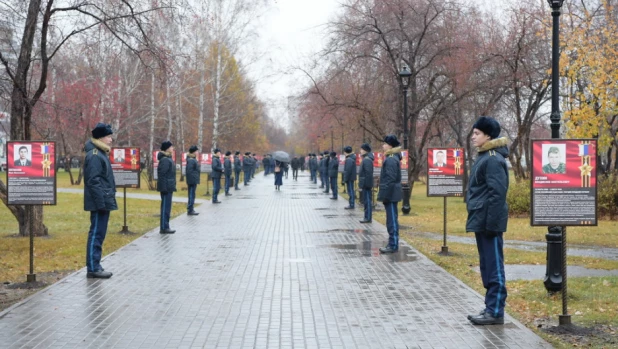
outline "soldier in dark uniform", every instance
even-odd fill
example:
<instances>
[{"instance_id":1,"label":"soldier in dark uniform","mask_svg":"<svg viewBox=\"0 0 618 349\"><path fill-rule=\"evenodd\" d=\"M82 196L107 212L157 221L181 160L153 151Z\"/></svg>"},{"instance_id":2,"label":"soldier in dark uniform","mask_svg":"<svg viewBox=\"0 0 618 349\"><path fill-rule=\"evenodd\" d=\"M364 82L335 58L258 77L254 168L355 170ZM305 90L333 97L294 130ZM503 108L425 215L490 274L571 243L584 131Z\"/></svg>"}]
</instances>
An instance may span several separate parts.
<instances>
[{"instance_id":1,"label":"soldier in dark uniform","mask_svg":"<svg viewBox=\"0 0 618 349\"><path fill-rule=\"evenodd\" d=\"M382 165L380 176L379 188L377 201L384 203L387 222L387 230L389 234L388 246L379 249L381 253L394 253L398 251L399 243L398 204L402 199L403 195L401 181L401 167L400 162L402 157L400 144L395 135L387 135L384 139L383 147L385 158Z\"/></svg>"},{"instance_id":2,"label":"soldier in dark uniform","mask_svg":"<svg viewBox=\"0 0 618 349\"><path fill-rule=\"evenodd\" d=\"M251 169L253 166L249 151L244 154L243 162L244 182L244 186L248 186L249 184L250 179L251 175Z\"/></svg>"},{"instance_id":3,"label":"soldier in dark uniform","mask_svg":"<svg viewBox=\"0 0 618 349\"><path fill-rule=\"evenodd\" d=\"M344 167L343 180L346 186L346 189L349 196L349 205L345 209L355 209L355 183L357 174L356 165L356 154L354 154L351 146L346 146L344 149L344 153L346 157Z\"/></svg>"},{"instance_id":4,"label":"soldier in dark uniform","mask_svg":"<svg viewBox=\"0 0 618 349\"><path fill-rule=\"evenodd\" d=\"M240 152L236 150L234 157L234 165L235 185L234 189L236 190L240 190L240 188L238 187L240 179L240 173L242 169L242 165L240 159Z\"/></svg>"},{"instance_id":5,"label":"soldier in dark uniform","mask_svg":"<svg viewBox=\"0 0 618 349\"><path fill-rule=\"evenodd\" d=\"M221 203L218 199L218 195L220 190L221 184L221 177L224 172L224 169L221 163L220 157L222 152L217 148L213 150L212 170L213 190L212 203L215 204Z\"/></svg>"},{"instance_id":6,"label":"soldier in dark uniform","mask_svg":"<svg viewBox=\"0 0 618 349\"><path fill-rule=\"evenodd\" d=\"M372 223L372 189L374 184L373 181L373 163L374 159L371 147L367 142L361 145L361 154L362 160L359 173L359 181L358 185L361 190L361 198L364 208L364 219L359 222L363 223Z\"/></svg>"},{"instance_id":7,"label":"soldier in dark uniform","mask_svg":"<svg viewBox=\"0 0 618 349\"><path fill-rule=\"evenodd\" d=\"M90 211L91 226L88 232L86 260L87 268L87 278L110 278L112 273L104 270L100 263L102 255L102 248L106 235L111 210L117 210L115 182L109 158L110 147L113 141L112 136L113 132L111 126L99 122L91 132L92 138L86 142L84 149L86 153L84 163L84 211Z\"/></svg>"},{"instance_id":8,"label":"soldier in dark uniform","mask_svg":"<svg viewBox=\"0 0 618 349\"><path fill-rule=\"evenodd\" d=\"M338 185L337 181L338 173L338 164L337 155L334 151L330 153L330 157L328 167L328 173L330 184L330 188L332 192L330 199L334 200L338 200Z\"/></svg>"},{"instance_id":9,"label":"soldier in dark uniform","mask_svg":"<svg viewBox=\"0 0 618 349\"><path fill-rule=\"evenodd\" d=\"M306 157L302 156L298 159L300 160L301 171L304 172L305 170L305 158Z\"/></svg>"},{"instance_id":10,"label":"soldier in dark uniform","mask_svg":"<svg viewBox=\"0 0 618 349\"><path fill-rule=\"evenodd\" d=\"M189 154L187 154L186 176L186 180L188 187L188 202L187 207L188 215L199 215L199 213L195 212L194 207L195 197L197 185L200 183L200 167L198 162L196 158L196 154L198 147L194 145L189 148Z\"/></svg>"},{"instance_id":11,"label":"soldier in dark uniform","mask_svg":"<svg viewBox=\"0 0 618 349\"><path fill-rule=\"evenodd\" d=\"M225 155L224 163L225 187L224 186L225 192L225 196L229 196L233 195L229 192L229 190L232 185L232 165L231 152L227 151Z\"/></svg>"},{"instance_id":12,"label":"soldier in dark uniform","mask_svg":"<svg viewBox=\"0 0 618 349\"><path fill-rule=\"evenodd\" d=\"M329 166L331 161L330 157L330 153L326 150L324 153L324 168L325 188L324 193L328 194L330 190L330 183L329 170Z\"/></svg>"},{"instance_id":13,"label":"soldier in dark uniform","mask_svg":"<svg viewBox=\"0 0 618 349\"><path fill-rule=\"evenodd\" d=\"M176 190L176 167L172 157L174 151L173 144L169 141L164 141L161 146L161 150L158 154L159 164L157 170L158 179L157 188L161 195L160 230L160 234L171 234L175 233L175 230L171 230L169 226L173 194Z\"/></svg>"},{"instance_id":14,"label":"soldier in dark uniform","mask_svg":"<svg viewBox=\"0 0 618 349\"><path fill-rule=\"evenodd\" d=\"M549 148L548 155L548 163L542 167L542 172L545 174L566 174L566 167L564 163L559 160L561 160L560 151L558 147L553 146Z\"/></svg>"},{"instance_id":15,"label":"soldier in dark uniform","mask_svg":"<svg viewBox=\"0 0 618 349\"><path fill-rule=\"evenodd\" d=\"M508 221L508 208L506 199L509 183L509 177L506 162L509 153L506 138L498 138L500 133L500 125L495 119L487 117L480 117L473 126L472 142L478 151L478 156L472 168L468 186L466 202L468 213L466 231L474 233L476 238L481 276L486 291L484 308L478 315L469 315L468 318L473 324L480 325L504 324L504 310L507 293L504 266L503 243L503 234L506 230Z\"/></svg>"},{"instance_id":16,"label":"soldier in dark uniform","mask_svg":"<svg viewBox=\"0 0 618 349\"><path fill-rule=\"evenodd\" d=\"M320 182L321 182L320 188L324 188L324 157L322 153L319 153L318 156L319 156L318 167L318 173L320 178Z\"/></svg>"}]
</instances>

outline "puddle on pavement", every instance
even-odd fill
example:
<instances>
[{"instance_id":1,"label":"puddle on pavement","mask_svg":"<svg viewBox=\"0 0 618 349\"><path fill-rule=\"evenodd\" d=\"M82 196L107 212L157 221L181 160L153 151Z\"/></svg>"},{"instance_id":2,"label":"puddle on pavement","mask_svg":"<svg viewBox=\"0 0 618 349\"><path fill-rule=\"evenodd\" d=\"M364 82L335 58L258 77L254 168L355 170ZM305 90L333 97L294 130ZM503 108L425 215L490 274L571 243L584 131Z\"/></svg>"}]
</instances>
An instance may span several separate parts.
<instances>
[{"instance_id":1,"label":"puddle on pavement","mask_svg":"<svg viewBox=\"0 0 618 349\"><path fill-rule=\"evenodd\" d=\"M377 257L381 256L393 262L409 262L416 261L418 257L417 253L410 248L405 246L400 248L397 253L387 254L380 254L379 248L384 246L382 244L378 245L374 245L371 241L366 241L358 244L336 244L324 245L321 247L338 249L344 252L357 252L364 257Z\"/></svg>"},{"instance_id":2,"label":"puddle on pavement","mask_svg":"<svg viewBox=\"0 0 618 349\"><path fill-rule=\"evenodd\" d=\"M306 233L348 233L357 234L372 235L375 233L371 231L364 229L329 229L331 230L315 231L309 231Z\"/></svg>"},{"instance_id":3,"label":"puddle on pavement","mask_svg":"<svg viewBox=\"0 0 618 349\"><path fill-rule=\"evenodd\" d=\"M333 208L315 208L315 210L330 210Z\"/></svg>"},{"instance_id":4,"label":"puddle on pavement","mask_svg":"<svg viewBox=\"0 0 618 349\"><path fill-rule=\"evenodd\" d=\"M341 216L339 215L325 214L327 215L323 215L323 217L328 218L333 218Z\"/></svg>"},{"instance_id":5,"label":"puddle on pavement","mask_svg":"<svg viewBox=\"0 0 618 349\"><path fill-rule=\"evenodd\" d=\"M236 199L241 199L245 200L250 199L255 199L255 197L253 196L237 196Z\"/></svg>"}]
</instances>

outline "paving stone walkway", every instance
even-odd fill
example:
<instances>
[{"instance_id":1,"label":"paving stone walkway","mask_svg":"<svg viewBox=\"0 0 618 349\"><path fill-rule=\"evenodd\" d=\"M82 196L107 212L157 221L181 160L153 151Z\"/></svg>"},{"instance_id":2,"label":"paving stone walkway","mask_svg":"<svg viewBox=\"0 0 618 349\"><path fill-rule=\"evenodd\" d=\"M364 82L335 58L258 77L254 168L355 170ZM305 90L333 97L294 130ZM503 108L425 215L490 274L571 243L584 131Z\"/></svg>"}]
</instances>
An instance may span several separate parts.
<instances>
[{"instance_id":1,"label":"paving stone walkway","mask_svg":"<svg viewBox=\"0 0 618 349\"><path fill-rule=\"evenodd\" d=\"M251 184L216 205L205 203L198 208L199 216L180 216L171 222L175 235L159 235L157 229L106 257L102 264L115 275L109 280L87 279L84 268L0 314L0 348L527 348L551 348L542 339L507 315L505 326L474 327L465 317L482 307L482 297L411 247L403 244L398 255L380 255L378 249L387 241L386 228L378 223L363 225L357 221L362 218L361 210L345 211L345 200L334 201L310 183L307 172L300 174L298 182L286 179L280 192L274 191L273 178L259 174Z\"/></svg>"}]
</instances>

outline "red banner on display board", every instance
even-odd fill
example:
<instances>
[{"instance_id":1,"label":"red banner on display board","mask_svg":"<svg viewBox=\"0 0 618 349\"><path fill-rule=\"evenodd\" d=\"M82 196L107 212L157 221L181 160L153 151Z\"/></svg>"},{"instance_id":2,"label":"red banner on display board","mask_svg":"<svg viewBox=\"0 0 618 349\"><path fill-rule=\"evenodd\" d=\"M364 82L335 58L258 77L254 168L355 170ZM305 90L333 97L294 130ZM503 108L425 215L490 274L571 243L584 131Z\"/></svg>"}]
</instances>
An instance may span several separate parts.
<instances>
[{"instance_id":1,"label":"red banner on display board","mask_svg":"<svg viewBox=\"0 0 618 349\"><path fill-rule=\"evenodd\" d=\"M9 141L7 144L7 186L8 188L7 203L15 205L56 205L56 199L55 142L41 141Z\"/></svg>"},{"instance_id":2,"label":"red banner on display board","mask_svg":"<svg viewBox=\"0 0 618 349\"><path fill-rule=\"evenodd\" d=\"M531 197L532 210L531 215L531 225L536 226L597 226L597 180L596 176L597 166L596 160L597 150L596 139L552 139L550 140L531 140L532 166Z\"/></svg>"},{"instance_id":3,"label":"red banner on display board","mask_svg":"<svg viewBox=\"0 0 618 349\"><path fill-rule=\"evenodd\" d=\"M428 148L427 159L427 196L434 197L457 196L463 196L464 190L463 183L463 179L465 171L465 154L463 148Z\"/></svg>"},{"instance_id":4,"label":"red banner on display board","mask_svg":"<svg viewBox=\"0 0 618 349\"><path fill-rule=\"evenodd\" d=\"M131 147L112 147L110 153L110 160L116 186L120 188L140 188L140 149Z\"/></svg>"}]
</instances>

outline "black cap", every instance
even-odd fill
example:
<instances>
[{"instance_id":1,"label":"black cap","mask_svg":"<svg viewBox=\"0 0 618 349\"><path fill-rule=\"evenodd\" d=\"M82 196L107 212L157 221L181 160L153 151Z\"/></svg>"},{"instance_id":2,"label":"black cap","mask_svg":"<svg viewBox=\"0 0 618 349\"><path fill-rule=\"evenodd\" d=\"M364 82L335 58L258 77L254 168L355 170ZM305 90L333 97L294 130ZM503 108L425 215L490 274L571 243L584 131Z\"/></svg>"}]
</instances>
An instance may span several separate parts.
<instances>
[{"instance_id":1,"label":"black cap","mask_svg":"<svg viewBox=\"0 0 618 349\"><path fill-rule=\"evenodd\" d=\"M173 144L169 140L165 140L167 141L162 142L160 149L163 151L167 151Z\"/></svg>"},{"instance_id":2,"label":"black cap","mask_svg":"<svg viewBox=\"0 0 618 349\"><path fill-rule=\"evenodd\" d=\"M481 131L493 139L495 139L499 137L501 129L500 124L495 119L490 117L482 116L474 123L473 127Z\"/></svg>"},{"instance_id":3,"label":"black cap","mask_svg":"<svg viewBox=\"0 0 618 349\"><path fill-rule=\"evenodd\" d=\"M195 145L194 145L189 148L189 152L192 153L196 152L198 149L199 148Z\"/></svg>"},{"instance_id":4,"label":"black cap","mask_svg":"<svg viewBox=\"0 0 618 349\"><path fill-rule=\"evenodd\" d=\"M364 143L361 145L361 149L362 149L369 153L370 152L372 151L371 147L368 143Z\"/></svg>"},{"instance_id":5,"label":"black cap","mask_svg":"<svg viewBox=\"0 0 618 349\"><path fill-rule=\"evenodd\" d=\"M236 151L235 154L235 155L239 155L240 153L240 151Z\"/></svg>"},{"instance_id":6,"label":"black cap","mask_svg":"<svg viewBox=\"0 0 618 349\"><path fill-rule=\"evenodd\" d=\"M386 136L385 135L384 142L392 147L396 147L400 146L400 143L395 135L391 134Z\"/></svg>"},{"instance_id":7,"label":"black cap","mask_svg":"<svg viewBox=\"0 0 618 349\"><path fill-rule=\"evenodd\" d=\"M218 148L216 148L213 150L213 154L219 153L222 151Z\"/></svg>"},{"instance_id":8,"label":"black cap","mask_svg":"<svg viewBox=\"0 0 618 349\"><path fill-rule=\"evenodd\" d=\"M231 151L227 151L225 154L225 156L230 156L231 155Z\"/></svg>"},{"instance_id":9,"label":"black cap","mask_svg":"<svg viewBox=\"0 0 618 349\"><path fill-rule=\"evenodd\" d=\"M112 130L111 125L102 123L98 123L92 131L92 137L96 139L102 138L109 135L113 134Z\"/></svg>"},{"instance_id":10,"label":"black cap","mask_svg":"<svg viewBox=\"0 0 618 349\"><path fill-rule=\"evenodd\" d=\"M352 153L353 150L351 146L347 146L345 147L344 148L344 152L347 153Z\"/></svg>"},{"instance_id":11,"label":"black cap","mask_svg":"<svg viewBox=\"0 0 618 349\"><path fill-rule=\"evenodd\" d=\"M337 156L336 155L336 152L332 151L331 153L330 151L330 156L333 157Z\"/></svg>"}]
</instances>

